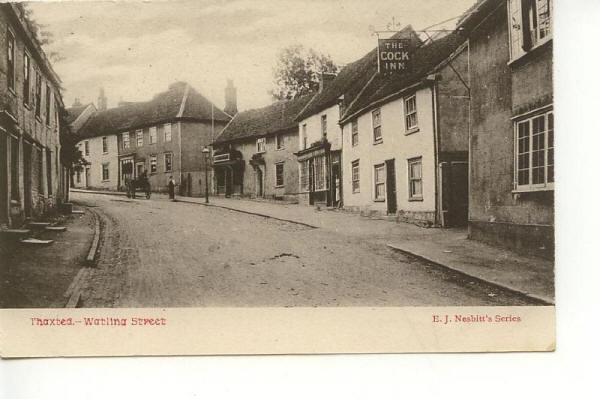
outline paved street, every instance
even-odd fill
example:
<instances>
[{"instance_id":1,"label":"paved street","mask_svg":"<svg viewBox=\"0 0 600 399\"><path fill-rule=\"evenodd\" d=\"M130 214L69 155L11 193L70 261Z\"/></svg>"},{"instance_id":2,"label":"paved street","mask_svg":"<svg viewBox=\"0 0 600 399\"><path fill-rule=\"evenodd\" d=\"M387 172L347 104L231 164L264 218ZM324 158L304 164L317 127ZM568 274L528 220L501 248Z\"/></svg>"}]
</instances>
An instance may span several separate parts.
<instances>
[{"instance_id":1,"label":"paved street","mask_svg":"<svg viewBox=\"0 0 600 399\"><path fill-rule=\"evenodd\" d=\"M382 238L367 232L362 237L329 227L314 228L215 207L171 201L161 198L131 200L121 196L73 193L72 200L80 205L89 206L101 217L103 230L102 248L97 265L82 295L80 305L86 307L282 306L369 306L518 305L527 304L527 299L485 284L456 275L449 271L398 254L382 245Z\"/></svg>"}]
</instances>

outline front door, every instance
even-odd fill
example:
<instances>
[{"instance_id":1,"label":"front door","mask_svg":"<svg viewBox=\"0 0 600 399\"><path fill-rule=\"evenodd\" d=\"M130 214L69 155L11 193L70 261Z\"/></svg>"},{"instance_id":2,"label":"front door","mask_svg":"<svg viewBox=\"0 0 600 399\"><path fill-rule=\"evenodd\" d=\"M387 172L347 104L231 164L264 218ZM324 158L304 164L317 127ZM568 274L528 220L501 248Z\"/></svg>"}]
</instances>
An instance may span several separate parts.
<instances>
[{"instance_id":1,"label":"front door","mask_svg":"<svg viewBox=\"0 0 600 399\"><path fill-rule=\"evenodd\" d=\"M263 197L263 175L262 171L259 166L256 169L256 193L257 197Z\"/></svg>"},{"instance_id":2,"label":"front door","mask_svg":"<svg viewBox=\"0 0 600 399\"><path fill-rule=\"evenodd\" d=\"M339 163L332 164L331 190L332 202L332 206L336 206L340 200L340 194L341 190L340 183L340 168Z\"/></svg>"},{"instance_id":3,"label":"front door","mask_svg":"<svg viewBox=\"0 0 600 399\"><path fill-rule=\"evenodd\" d=\"M395 215L397 210L396 189L395 166L395 159L385 161L386 167L386 185L387 189L386 191L387 213L391 215Z\"/></svg>"},{"instance_id":4,"label":"front door","mask_svg":"<svg viewBox=\"0 0 600 399\"><path fill-rule=\"evenodd\" d=\"M91 185L91 169L88 165L85 169L85 184L86 188L89 188Z\"/></svg>"},{"instance_id":5,"label":"front door","mask_svg":"<svg viewBox=\"0 0 600 399\"><path fill-rule=\"evenodd\" d=\"M24 163L24 200L25 216L27 217L31 216L32 197L31 188L31 145L23 141Z\"/></svg>"}]
</instances>

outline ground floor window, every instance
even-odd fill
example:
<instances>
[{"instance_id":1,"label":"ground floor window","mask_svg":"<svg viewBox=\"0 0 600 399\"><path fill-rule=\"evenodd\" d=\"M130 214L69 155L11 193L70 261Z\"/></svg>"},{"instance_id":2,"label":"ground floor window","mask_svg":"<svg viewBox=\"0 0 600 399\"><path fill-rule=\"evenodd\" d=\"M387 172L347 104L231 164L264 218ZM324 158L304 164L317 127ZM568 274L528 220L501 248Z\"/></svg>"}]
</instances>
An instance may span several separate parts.
<instances>
[{"instance_id":1,"label":"ground floor window","mask_svg":"<svg viewBox=\"0 0 600 399\"><path fill-rule=\"evenodd\" d=\"M352 192L355 193L359 193L360 191L360 175L359 164L359 160L355 160L352 164Z\"/></svg>"},{"instance_id":2,"label":"ground floor window","mask_svg":"<svg viewBox=\"0 0 600 399\"><path fill-rule=\"evenodd\" d=\"M309 190L309 160L305 160L300 162L300 188L301 192L308 192Z\"/></svg>"},{"instance_id":3,"label":"ground floor window","mask_svg":"<svg viewBox=\"0 0 600 399\"><path fill-rule=\"evenodd\" d=\"M385 200L385 164L374 165L374 181L375 187L374 185L375 200L381 201Z\"/></svg>"},{"instance_id":4,"label":"ground floor window","mask_svg":"<svg viewBox=\"0 0 600 399\"><path fill-rule=\"evenodd\" d=\"M423 198L422 187L422 159L423 158L419 157L408 160L408 166L409 188L409 200L420 200Z\"/></svg>"},{"instance_id":5,"label":"ground floor window","mask_svg":"<svg viewBox=\"0 0 600 399\"><path fill-rule=\"evenodd\" d=\"M19 140L11 136L11 200L19 200Z\"/></svg>"},{"instance_id":6,"label":"ground floor window","mask_svg":"<svg viewBox=\"0 0 600 399\"><path fill-rule=\"evenodd\" d=\"M102 164L102 180L104 181L108 181L110 176L109 175L109 164ZM89 185L89 182L88 183Z\"/></svg>"},{"instance_id":7,"label":"ground floor window","mask_svg":"<svg viewBox=\"0 0 600 399\"><path fill-rule=\"evenodd\" d=\"M276 186L280 187L284 185L284 163L279 163L275 165L276 179Z\"/></svg>"},{"instance_id":8,"label":"ground floor window","mask_svg":"<svg viewBox=\"0 0 600 399\"><path fill-rule=\"evenodd\" d=\"M156 155L151 155L150 158L150 173L156 173L157 171L157 159Z\"/></svg>"},{"instance_id":9,"label":"ground floor window","mask_svg":"<svg viewBox=\"0 0 600 399\"><path fill-rule=\"evenodd\" d=\"M78 170L76 172L76 181L77 183L81 183L81 172L82 171Z\"/></svg>"},{"instance_id":10,"label":"ground floor window","mask_svg":"<svg viewBox=\"0 0 600 399\"><path fill-rule=\"evenodd\" d=\"M553 110L552 111L516 122L515 155L515 161L516 165L515 178L517 189L531 190L542 189L553 189L554 179L554 131Z\"/></svg>"},{"instance_id":11,"label":"ground floor window","mask_svg":"<svg viewBox=\"0 0 600 399\"><path fill-rule=\"evenodd\" d=\"M318 156L314 158L314 165L313 169L314 177L314 187L315 191L327 189L326 178L326 166L325 157L323 154L322 156Z\"/></svg>"},{"instance_id":12,"label":"ground floor window","mask_svg":"<svg viewBox=\"0 0 600 399\"><path fill-rule=\"evenodd\" d=\"M172 153L165 153L164 156L165 168L165 172L171 172L172 170Z\"/></svg>"}]
</instances>

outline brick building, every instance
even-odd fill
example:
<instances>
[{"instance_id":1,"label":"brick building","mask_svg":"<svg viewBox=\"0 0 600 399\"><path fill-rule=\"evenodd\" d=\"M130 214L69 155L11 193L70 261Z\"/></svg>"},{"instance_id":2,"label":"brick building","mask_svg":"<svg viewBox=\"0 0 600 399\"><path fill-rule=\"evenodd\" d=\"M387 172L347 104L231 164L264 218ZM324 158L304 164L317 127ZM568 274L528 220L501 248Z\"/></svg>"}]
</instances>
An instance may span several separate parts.
<instances>
[{"instance_id":1,"label":"brick building","mask_svg":"<svg viewBox=\"0 0 600 399\"><path fill-rule=\"evenodd\" d=\"M280 101L268 106L238 113L217 138L213 146L214 154L215 185L217 194L293 200L297 198L299 185L297 160L294 154L298 149L298 125L294 119L308 102L312 96L305 96L294 100Z\"/></svg>"},{"instance_id":2,"label":"brick building","mask_svg":"<svg viewBox=\"0 0 600 399\"><path fill-rule=\"evenodd\" d=\"M398 216L399 220L439 226L467 225L468 175L468 87L464 80L468 79L468 61L467 47L461 35L452 33L423 44L414 31L405 28L403 35L413 41L412 69L402 74L388 75L376 73L345 112L340 121L343 131L343 149L342 164L344 208L365 213L379 213Z\"/></svg>"},{"instance_id":3,"label":"brick building","mask_svg":"<svg viewBox=\"0 0 600 399\"><path fill-rule=\"evenodd\" d=\"M460 22L459 26L468 37L470 64L471 100L469 230L470 237L548 256L553 256L554 238L554 144L552 50L553 0L479 0Z\"/></svg>"},{"instance_id":4,"label":"brick building","mask_svg":"<svg viewBox=\"0 0 600 399\"><path fill-rule=\"evenodd\" d=\"M210 145L213 139L232 118L214 105L189 85L183 82L176 82L169 86L168 90L155 95L152 100L145 102L129 102L117 107L96 112L77 133L80 138L79 146L90 164L85 176L85 182L89 173L91 184L84 185L93 188L119 189L123 190L127 179L138 177L142 172L146 171L153 191L166 191L170 175L178 183L180 195L197 196L204 194L204 169L205 161L202 155L202 148ZM228 107L234 110L235 94L228 91Z\"/></svg>"},{"instance_id":5,"label":"brick building","mask_svg":"<svg viewBox=\"0 0 600 399\"><path fill-rule=\"evenodd\" d=\"M63 200L66 186L64 169L60 162L59 115L63 107L60 91L60 81L25 18L22 6L18 4L0 4L0 221L1 226L18 226L27 218L35 218L52 209Z\"/></svg>"}]
</instances>

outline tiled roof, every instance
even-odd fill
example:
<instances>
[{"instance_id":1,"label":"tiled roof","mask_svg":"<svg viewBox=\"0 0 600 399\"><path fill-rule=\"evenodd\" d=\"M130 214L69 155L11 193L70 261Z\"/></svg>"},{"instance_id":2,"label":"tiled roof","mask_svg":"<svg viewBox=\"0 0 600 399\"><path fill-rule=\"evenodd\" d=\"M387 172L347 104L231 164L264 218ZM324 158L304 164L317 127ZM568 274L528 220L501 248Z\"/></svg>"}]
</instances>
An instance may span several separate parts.
<instances>
[{"instance_id":1,"label":"tiled roof","mask_svg":"<svg viewBox=\"0 0 600 399\"><path fill-rule=\"evenodd\" d=\"M342 95L344 99L344 107L350 105L355 98L377 71L377 48L374 49L358 60L345 66L333 80L320 92L316 94L314 98L302 112L298 115L297 120L301 120L320 112L325 109L335 104ZM411 26L409 25L391 37L409 37L417 44L422 43Z\"/></svg>"},{"instance_id":2,"label":"tiled roof","mask_svg":"<svg viewBox=\"0 0 600 399\"><path fill-rule=\"evenodd\" d=\"M211 120L212 109L211 102L184 82L178 82L171 85L167 91L157 94L151 101L131 103L102 111L96 112L87 122L78 133L82 138L116 133L154 125L160 123L173 122L180 119L197 120ZM214 105L214 121L227 122L232 118Z\"/></svg>"},{"instance_id":3,"label":"tiled roof","mask_svg":"<svg viewBox=\"0 0 600 399\"><path fill-rule=\"evenodd\" d=\"M224 143L252 137L260 137L298 127L298 125L295 119L297 115L306 105L312 97L310 94L299 98L277 102L265 107L246 111L238 113L219 135L216 139L214 143Z\"/></svg>"},{"instance_id":4,"label":"tiled roof","mask_svg":"<svg viewBox=\"0 0 600 399\"><path fill-rule=\"evenodd\" d=\"M67 111L67 115L66 122L69 124L73 123L81 114L90 104L86 104L86 105L77 106L68 108L65 110Z\"/></svg>"},{"instance_id":5,"label":"tiled roof","mask_svg":"<svg viewBox=\"0 0 600 399\"><path fill-rule=\"evenodd\" d=\"M466 39L457 33L451 33L439 39L422 46L415 51L412 62L413 68L411 72L403 76L393 75L377 75L373 79L364 89L360 95L349 108L345 110L340 122L343 122L368 108L375 103L404 89L420 81L433 71L433 69L450 56Z\"/></svg>"}]
</instances>

